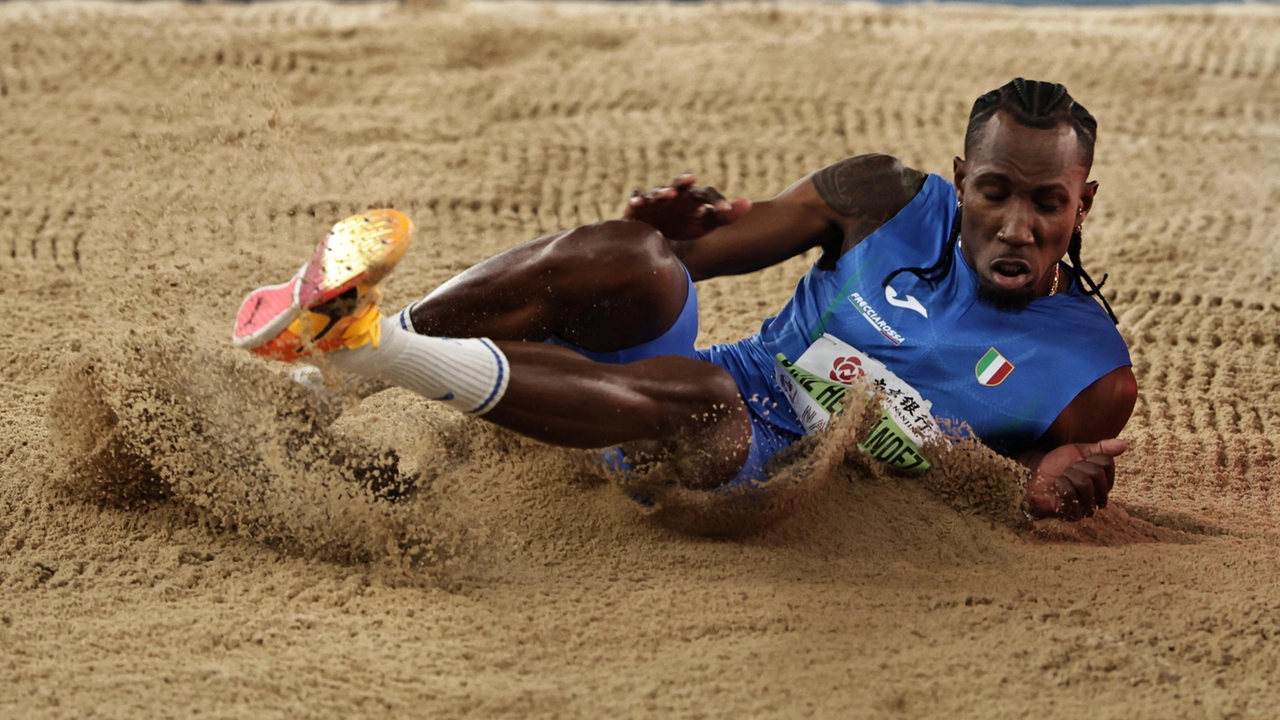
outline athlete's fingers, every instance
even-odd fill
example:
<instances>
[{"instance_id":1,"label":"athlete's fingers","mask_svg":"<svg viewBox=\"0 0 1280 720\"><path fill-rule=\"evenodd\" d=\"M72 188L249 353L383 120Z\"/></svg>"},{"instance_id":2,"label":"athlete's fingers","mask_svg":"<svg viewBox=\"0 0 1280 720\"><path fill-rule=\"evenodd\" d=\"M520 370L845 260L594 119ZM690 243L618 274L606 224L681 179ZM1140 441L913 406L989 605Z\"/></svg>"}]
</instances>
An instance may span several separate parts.
<instances>
[{"instance_id":1,"label":"athlete's fingers","mask_svg":"<svg viewBox=\"0 0 1280 720\"><path fill-rule=\"evenodd\" d=\"M1103 465L1084 460L1074 463L1066 474L1070 477L1080 496L1082 507L1087 515L1092 515L1094 509L1099 509L1106 506L1110 487L1107 477L1106 470Z\"/></svg>"},{"instance_id":2,"label":"athlete's fingers","mask_svg":"<svg viewBox=\"0 0 1280 720\"><path fill-rule=\"evenodd\" d=\"M728 210L721 212L720 217L724 224L729 224L736 221L745 215L750 211L752 204L750 200L743 198L739 198L732 201Z\"/></svg>"},{"instance_id":3,"label":"athlete's fingers","mask_svg":"<svg viewBox=\"0 0 1280 720\"><path fill-rule=\"evenodd\" d=\"M1095 462L1092 458L1097 456L1092 456L1089 460L1081 461L1073 466L1087 475L1093 484L1093 496L1096 507L1100 509L1106 507L1109 493L1112 484L1108 476L1106 462Z\"/></svg>"},{"instance_id":4,"label":"athlete's fingers","mask_svg":"<svg viewBox=\"0 0 1280 720\"><path fill-rule=\"evenodd\" d=\"M678 191L674 188L670 187L661 187L645 192L639 193L637 197L641 198L647 202L653 202L663 200L669 200L674 198L678 195Z\"/></svg>"},{"instance_id":5,"label":"athlete's fingers","mask_svg":"<svg viewBox=\"0 0 1280 720\"><path fill-rule=\"evenodd\" d=\"M1084 455L1089 455L1100 453L1113 457L1117 457L1124 453L1128 448L1128 444L1125 440L1117 438L1112 438L1095 443L1089 444L1084 447Z\"/></svg>"},{"instance_id":6,"label":"athlete's fingers","mask_svg":"<svg viewBox=\"0 0 1280 720\"><path fill-rule=\"evenodd\" d=\"M697 176L687 174L675 177L671 186L656 188L647 192L638 190L634 191L624 212L623 218L649 222L669 237L676 239L691 239L735 220L748 210L751 204L744 200L737 204L729 201L714 187L693 185Z\"/></svg>"},{"instance_id":7,"label":"athlete's fingers","mask_svg":"<svg viewBox=\"0 0 1280 720\"><path fill-rule=\"evenodd\" d=\"M1056 492L1052 493L1052 500L1048 500L1042 489L1042 476L1038 475L1029 480L1025 488L1021 508L1029 519L1038 519L1053 514L1056 510L1057 499Z\"/></svg>"},{"instance_id":8,"label":"athlete's fingers","mask_svg":"<svg viewBox=\"0 0 1280 720\"><path fill-rule=\"evenodd\" d=\"M728 220L723 216L731 210L732 205L715 191L707 193L699 193L697 201L701 203L695 213L695 217L702 219L705 226L709 229L727 224Z\"/></svg>"},{"instance_id":9,"label":"athlete's fingers","mask_svg":"<svg viewBox=\"0 0 1280 720\"><path fill-rule=\"evenodd\" d=\"M691 187L686 190L691 196L704 202L713 203L725 200L724 196L715 188L711 186L700 186L696 187Z\"/></svg>"},{"instance_id":10,"label":"athlete's fingers","mask_svg":"<svg viewBox=\"0 0 1280 720\"><path fill-rule=\"evenodd\" d=\"M687 192L690 197L704 205L710 205L714 211L727 211L731 206L727 199L714 187L705 186L701 187L688 188Z\"/></svg>"},{"instance_id":11,"label":"athlete's fingers","mask_svg":"<svg viewBox=\"0 0 1280 720\"><path fill-rule=\"evenodd\" d=\"M647 192L635 189L629 199L629 206L634 207L639 207L651 203L654 199L652 192Z\"/></svg>"},{"instance_id":12,"label":"athlete's fingers","mask_svg":"<svg viewBox=\"0 0 1280 720\"><path fill-rule=\"evenodd\" d=\"M1109 492L1114 485L1115 471L1115 462L1113 456L1097 453L1087 457L1085 461L1096 465L1101 469L1106 481L1106 488Z\"/></svg>"},{"instance_id":13,"label":"athlete's fingers","mask_svg":"<svg viewBox=\"0 0 1280 720\"><path fill-rule=\"evenodd\" d=\"M1050 514L1069 521L1079 520L1082 516L1080 500L1071 481L1064 476L1057 479L1056 486L1057 503Z\"/></svg>"},{"instance_id":14,"label":"athlete's fingers","mask_svg":"<svg viewBox=\"0 0 1280 720\"><path fill-rule=\"evenodd\" d=\"M654 203L661 201L674 199L678 194L677 189L670 187L661 187L647 192L643 192L638 190L634 191L629 201L631 206L640 206Z\"/></svg>"},{"instance_id":15,"label":"athlete's fingers","mask_svg":"<svg viewBox=\"0 0 1280 720\"><path fill-rule=\"evenodd\" d=\"M1092 514L1096 505L1093 479L1089 474L1077 466L1073 465L1064 472L1062 477L1068 482L1073 492L1072 494L1077 502L1079 514L1075 519Z\"/></svg>"}]
</instances>

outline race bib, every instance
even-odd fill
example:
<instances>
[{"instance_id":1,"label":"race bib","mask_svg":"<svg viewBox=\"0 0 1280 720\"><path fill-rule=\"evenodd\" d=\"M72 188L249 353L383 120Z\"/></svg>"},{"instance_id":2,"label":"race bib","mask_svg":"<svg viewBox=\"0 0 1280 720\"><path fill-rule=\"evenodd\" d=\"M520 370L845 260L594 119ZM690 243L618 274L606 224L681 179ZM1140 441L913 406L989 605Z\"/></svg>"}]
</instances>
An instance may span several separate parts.
<instances>
[{"instance_id":1,"label":"race bib","mask_svg":"<svg viewBox=\"0 0 1280 720\"><path fill-rule=\"evenodd\" d=\"M863 378L884 395L882 417L859 447L877 459L900 469L922 472L932 466L919 449L926 441L941 432L931 412L931 403L920 396L918 392L880 362L829 334L823 334L794 363L779 353L775 358L775 379L789 401L806 432L810 434L826 428L832 416L843 410L842 402L851 389L851 385Z\"/></svg>"}]
</instances>

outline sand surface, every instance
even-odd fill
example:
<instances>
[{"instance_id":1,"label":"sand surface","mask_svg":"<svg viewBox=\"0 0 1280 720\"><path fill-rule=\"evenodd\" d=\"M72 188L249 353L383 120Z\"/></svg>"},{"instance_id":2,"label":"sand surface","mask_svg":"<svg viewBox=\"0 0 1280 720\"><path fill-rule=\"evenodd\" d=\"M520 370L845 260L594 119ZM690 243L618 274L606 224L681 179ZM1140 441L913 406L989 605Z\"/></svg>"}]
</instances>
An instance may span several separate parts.
<instances>
[{"instance_id":1,"label":"sand surface","mask_svg":"<svg viewBox=\"0 0 1280 720\"><path fill-rule=\"evenodd\" d=\"M1275 493L1280 399L1280 9L1274 6L1082 11L938 7L707 5L697 7L497 4L441 9L390 6L0 3L0 294L8 313L0 339L0 717L621 717L1270 718L1280 706L1280 502ZM923 169L948 174L973 97L1018 75L1062 81L1099 118L1098 203L1085 232L1085 263L1111 294L1141 387L1113 505L1080 526L1019 524L1009 497L1016 480L996 458L965 448L935 478L899 479L868 471L840 436L819 445L797 466L807 500L792 519L734 541L677 533L585 468L581 456L542 447L393 390L336 413L228 342L233 313L248 289L288 277L332 223L363 208L392 204L420 224L416 245L386 285L387 307L398 308L479 259L545 232L618 215L625 193L691 170L731 194L766 198L810 171L850 154L883 150ZM702 285L703 342L736 340L781 306L811 257L752 275ZM370 501L349 479L387 466L392 450L425 488L399 507Z\"/></svg>"}]
</instances>

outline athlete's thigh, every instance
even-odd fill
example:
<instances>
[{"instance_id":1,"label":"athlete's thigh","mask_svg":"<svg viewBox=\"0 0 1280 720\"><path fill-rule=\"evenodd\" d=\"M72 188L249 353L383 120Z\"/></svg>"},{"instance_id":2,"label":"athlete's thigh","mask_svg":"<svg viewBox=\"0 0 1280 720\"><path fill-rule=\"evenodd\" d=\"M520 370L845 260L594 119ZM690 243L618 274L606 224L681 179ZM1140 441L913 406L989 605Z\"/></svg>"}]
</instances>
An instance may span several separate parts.
<instances>
[{"instance_id":1,"label":"athlete's thigh","mask_svg":"<svg viewBox=\"0 0 1280 720\"><path fill-rule=\"evenodd\" d=\"M557 238L571 231L563 231L519 245L482 261L455 276L406 309L409 329L421 334L454 337L487 337L494 340L541 341L553 333L561 321L556 290L551 284L544 269L547 257Z\"/></svg>"},{"instance_id":2,"label":"athlete's thigh","mask_svg":"<svg viewBox=\"0 0 1280 720\"><path fill-rule=\"evenodd\" d=\"M589 350L607 352L633 347L661 336L679 317L687 295L687 276L664 238L647 225L630 221L610 221L545 236L487 259L450 280L408 310L413 329L419 333L460 337L482 336L497 340L543 341L554 335Z\"/></svg>"},{"instance_id":3,"label":"athlete's thigh","mask_svg":"<svg viewBox=\"0 0 1280 720\"><path fill-rule=\"evenodd\" d=\"M733 377L723 368L711 363L684 357L666 356L619 366L610 371L629 376L629 391L644 400L642 404L629 410L633 413L629 422L639 422L658 429L650 436L672 451L670 460L676 467L682 484L692 489L713 490L738 479L752 456L756 437L751 414ZM654 448L650 443L629 443L623 446L626 453L641 453Z\"/></svg>"}]
</instances>

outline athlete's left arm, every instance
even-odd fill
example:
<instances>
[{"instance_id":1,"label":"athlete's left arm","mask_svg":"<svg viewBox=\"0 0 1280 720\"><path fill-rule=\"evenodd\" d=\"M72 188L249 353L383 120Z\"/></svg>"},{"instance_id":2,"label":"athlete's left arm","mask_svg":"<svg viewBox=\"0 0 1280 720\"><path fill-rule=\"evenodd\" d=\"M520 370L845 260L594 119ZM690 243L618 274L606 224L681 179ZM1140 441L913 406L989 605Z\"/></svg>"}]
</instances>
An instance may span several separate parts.
<instances>
[{"instance_id":1,"label":"athlete's left arm","mask_svg":"<svg viewBox=\"0 0 1280 720\"><path fill-rule=\"evenodd\" d=\"M1114 481L1115 459L1127 449L1127 444L1117 437L1130 417L1137 399L1137 382L1130 367L1124 366L1108 373L1081 392L1061 413L1041 438L1037 448L1023 453L1016 458L1033 472L1027 484L1023 506L1025 511L1035 518L1056 517L1072 521L1087 517L1106 505Z\"/></svg>"}]
</instances>

